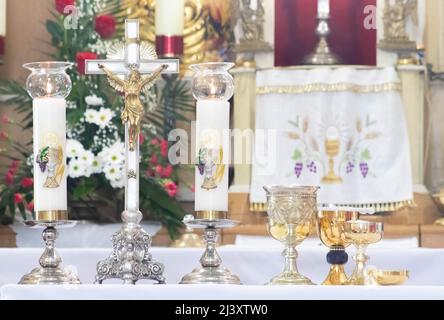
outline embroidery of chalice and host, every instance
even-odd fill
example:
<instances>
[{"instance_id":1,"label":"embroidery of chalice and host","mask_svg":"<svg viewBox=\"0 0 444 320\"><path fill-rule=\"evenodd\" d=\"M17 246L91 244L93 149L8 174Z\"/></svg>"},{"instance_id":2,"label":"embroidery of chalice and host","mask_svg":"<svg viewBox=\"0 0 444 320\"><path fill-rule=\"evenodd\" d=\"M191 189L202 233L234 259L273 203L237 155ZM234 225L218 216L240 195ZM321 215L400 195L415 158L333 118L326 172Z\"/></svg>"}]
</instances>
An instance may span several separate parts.
<instances>
[{"instance_id":1,"label":"embroidery of chalice and host","mask_svg":"<svg viewBox=\"0 0 444 320\"><path fill-rule=\"evenodd\" d=\"M302 121L300 116L296 116L296 121L289 121L290 124L298 130L287 132L288 138L296 141L298 145L293 153L292 160L295 160L294 172L286 176L289 177L296 175L297 179L302 178L303 171L316 175L322 174L321 182L327 184L338 184L343 183L343 179L352 174L357 166L358 166L360 176L364 179L373 174L369 163L372 159L370 148L367 142L374 140L380 137L381 133L374 128L377 123L368 114L363 122L359 117L354 124L354 128L346 123L342 119L351 117L343 117L337 114L333 116L327 113L318 124L314 123L315 129L310 131L311 123L309 117L304 117ZM319 141L323 141L325 150L321 149ZM319 164L322 172L319 171Z\"/></svg>"}]
</instances>

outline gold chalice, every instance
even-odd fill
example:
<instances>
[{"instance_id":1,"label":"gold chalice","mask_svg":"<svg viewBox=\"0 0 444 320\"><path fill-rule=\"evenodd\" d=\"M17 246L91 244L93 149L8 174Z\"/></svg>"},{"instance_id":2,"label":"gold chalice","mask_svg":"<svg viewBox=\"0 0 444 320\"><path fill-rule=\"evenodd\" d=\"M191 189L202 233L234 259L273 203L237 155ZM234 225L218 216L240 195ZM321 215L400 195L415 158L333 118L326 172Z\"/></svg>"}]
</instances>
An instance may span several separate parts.
<instances>
[{"instance_id":1,"label":"gold chalice","mask_svg":"<svg viewBox=\"0 0 444 320\"><path fill-rule=\"evenodd\" d=\"M354 221L348 221L345 223L343 237L345 241L355 245L357 250L356 255L352 258L355 260L356 264L355 268L351 276L345 284L350 285L365 285L365 271L366 263L369 258L365 253L365 251L368 245L378 242L382 239L383 231L383 223L379 222L373 222L356 220Z\"/></svg>"},{"instance_id":2,"label":"gold chalice","mask_svg":"<svg viewBox=\"0 0 444 320\"><path fill-rule=\"evenodd\" d=\"M292 186L288 187L282 186L268 186L263 188L267 191L268 211L268 229L273 238L285 244L286 247L283 254L285 259L285 266L283 272L270 280L269 285L305 285L313 284L310 279L300 274L298 270L296 261L297 257L297 252L296 247L308 237L313 226L316 210L316 193L319 187L314 187Z\"/></svg>"},{"instance_id":3,"label":"gold chalice","mask_svg":"<svg viewBox=\"0 0 444 320\"><path fill-rule=\"evenodd\" d=\"M322 183L331 184L341 183L342 179L339 176L338 177L334 171L334 157L335 157L339 154L340 146L340 140L336 139L327 139L325 142L325 151L329 158L329 172L323 177L321 181Z\"/></svg>"},{"instance_id":4,"label":"gold chalice","mask_svg":"<svg viewBox=\"0 0 444 320\"><path fill-rule=\"evenodd\" d=\"M331 207L322 207L318 209L317 222L317 229L319 237L325 246L331 248L327 255L327 262L331 265L329 273L322 284L325 285L343 285L347 280L347 275L345 274L344 267L348 260L348 256L345 249L350 243L346 241L343 236L345 224L348 221L358 220L359 212L355 209L351 208Z\"/></svg>"}]
</instances>

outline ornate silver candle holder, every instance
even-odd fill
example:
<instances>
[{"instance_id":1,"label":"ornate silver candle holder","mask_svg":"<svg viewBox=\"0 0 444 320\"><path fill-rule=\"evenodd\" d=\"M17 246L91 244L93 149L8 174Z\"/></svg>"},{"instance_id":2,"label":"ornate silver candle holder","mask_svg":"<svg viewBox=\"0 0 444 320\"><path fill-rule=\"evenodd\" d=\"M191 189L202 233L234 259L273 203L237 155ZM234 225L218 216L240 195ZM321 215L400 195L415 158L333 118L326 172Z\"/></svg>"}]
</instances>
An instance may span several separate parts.
<instances>
[{"instance_id":1,"label":"ornate silver candle holder","mask_svg":"<svg viewBox=\"0 0 444 320\"><path fill-rule=\"evenodd\" d=\"M42 235L44 241L46 245L43 253L39 260L40 267L33 269L30 273L23 276L19 282L19 284L79 284L81 283L77 275L70 271L60 268L61 258L55 249L55 243L58 233L56 228L69 228L75 226L77 222L65 220L41 221L34 220L36 221L26 221L24 224L31 228L44 228Z\"/></svg>"},{"instance_id":2,"label":"ornate silver candle holder","mask_svg":"<svg viewBox=\"0 0 444 320\"><path fill-rule=\"evenodd\" d=\"M314 51L304 59L304 63L310 65L335 65L340 63L340 59L332 52L328 44L327 39L330 33L329 20L331 16L327 13L318 13L317 19L318 21L318 25L316 31L316 35L319 37L319 41Z\"/></svg>"},{"instance_id":3,"label":"ornate silver candle holder","mask_svg":"<svg viewBox=\"0 0 444 320\"><path fill-rule=\"evenodd\" d=\"M216 245L219 229L234 227L237 223L237 221L226 219L226 212L215 212L207 211L205 212L198 212L196 215L196 219L185 220L184 222L188 227L197 228L205 228L203 237L206 244L206 248L200 260L201 266L195 269L190 273L184 276L179 284L241 284L239 277L230 272L230 271L222 266L222 260L216 249Z\"/></svg>"}]
</instances>

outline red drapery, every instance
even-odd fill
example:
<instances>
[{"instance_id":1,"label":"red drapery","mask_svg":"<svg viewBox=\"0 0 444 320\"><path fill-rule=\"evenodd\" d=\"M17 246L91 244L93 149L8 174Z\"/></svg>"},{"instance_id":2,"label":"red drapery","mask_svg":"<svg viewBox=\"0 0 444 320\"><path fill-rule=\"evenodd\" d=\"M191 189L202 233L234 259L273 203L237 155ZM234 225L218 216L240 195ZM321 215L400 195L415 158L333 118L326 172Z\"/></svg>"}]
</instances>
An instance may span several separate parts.
<instances>
[{"instance_id":1,"label":"red drapery","mask_svg":"<svg viewBox=\"0 0 444 320\"><path fill-rule=\"evenodd\" d=\"M368 30L364 28L364 8L368 5L376 6L376 0L330 0L331 19L330 23L331 33L329 37L330 48L342 59L343 64L362 65L376 65L376 30L372 29ZM312 51L317 43L317 37L315 33L317 22L316 18L317 10L317 0L276 0L275 5L275 66L301 65L304 57Z\"/></svg>"}]
</instances>

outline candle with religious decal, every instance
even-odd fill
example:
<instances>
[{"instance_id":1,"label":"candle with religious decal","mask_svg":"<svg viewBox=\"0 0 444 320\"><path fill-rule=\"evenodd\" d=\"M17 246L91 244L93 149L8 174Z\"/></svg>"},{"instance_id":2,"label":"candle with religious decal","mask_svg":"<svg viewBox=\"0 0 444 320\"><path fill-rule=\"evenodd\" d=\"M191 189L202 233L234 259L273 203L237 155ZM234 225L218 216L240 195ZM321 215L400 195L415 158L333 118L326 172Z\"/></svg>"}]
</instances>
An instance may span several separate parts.
<instances>
[{"instance_id":1,"label":"candle with religious decal","mask_svg":"<svg viewBox=\"0 0 444 320\"><path fill-rule=\"evenodd\" d=\"M37 220L51 221L56 220L67 220L67 176L66 153L66 103L65 99L70 93L72 86L71 81L65 70L73 64L65 62L38 62L25 64L24 67L32 71L26 82L28 92L33 99L33 138L34 188L34 208Z\"/></svg>"},{"instance_id":2,"label":"candle with religious decal","mask_svg":"<svg viewBox=\"0 0 444 320\"><path fill-rule=\"evenodd\" d=\"M233 63L205 63L190 66L195 73L192 82L192 93L197 100L196 119L196 158L195 181L195 212L228 212L228 185L229 153L230 149L229 136L230 103L228 101L234 93L233 77L227 71L233 67Z\"/></svg>"},{"instance_id":3,"label":"candle with religious decal","mask_svg":"<svg viewBox=\"0 0 444 320\"><path fill-rule=\"evenodd\" d=\"M323 16L327 15L328 16L330 12L330 0L318 0L318 14Z\"/></svg>"},{"instance_id":4,"label":"candle with religious decal","mask_svg":"<svg viewBox=\"0 0 444 320\"><path fill-rule=\"evenodd\" d=\"M162 0L160 1L156 1L155 18L156 42L156 50L158 55L162 57L179 57L183 55L184 43L183 39L184 31L184 25L185 15L184 11L185 5L185 0Z\"/></svg>"}]
</instances>

